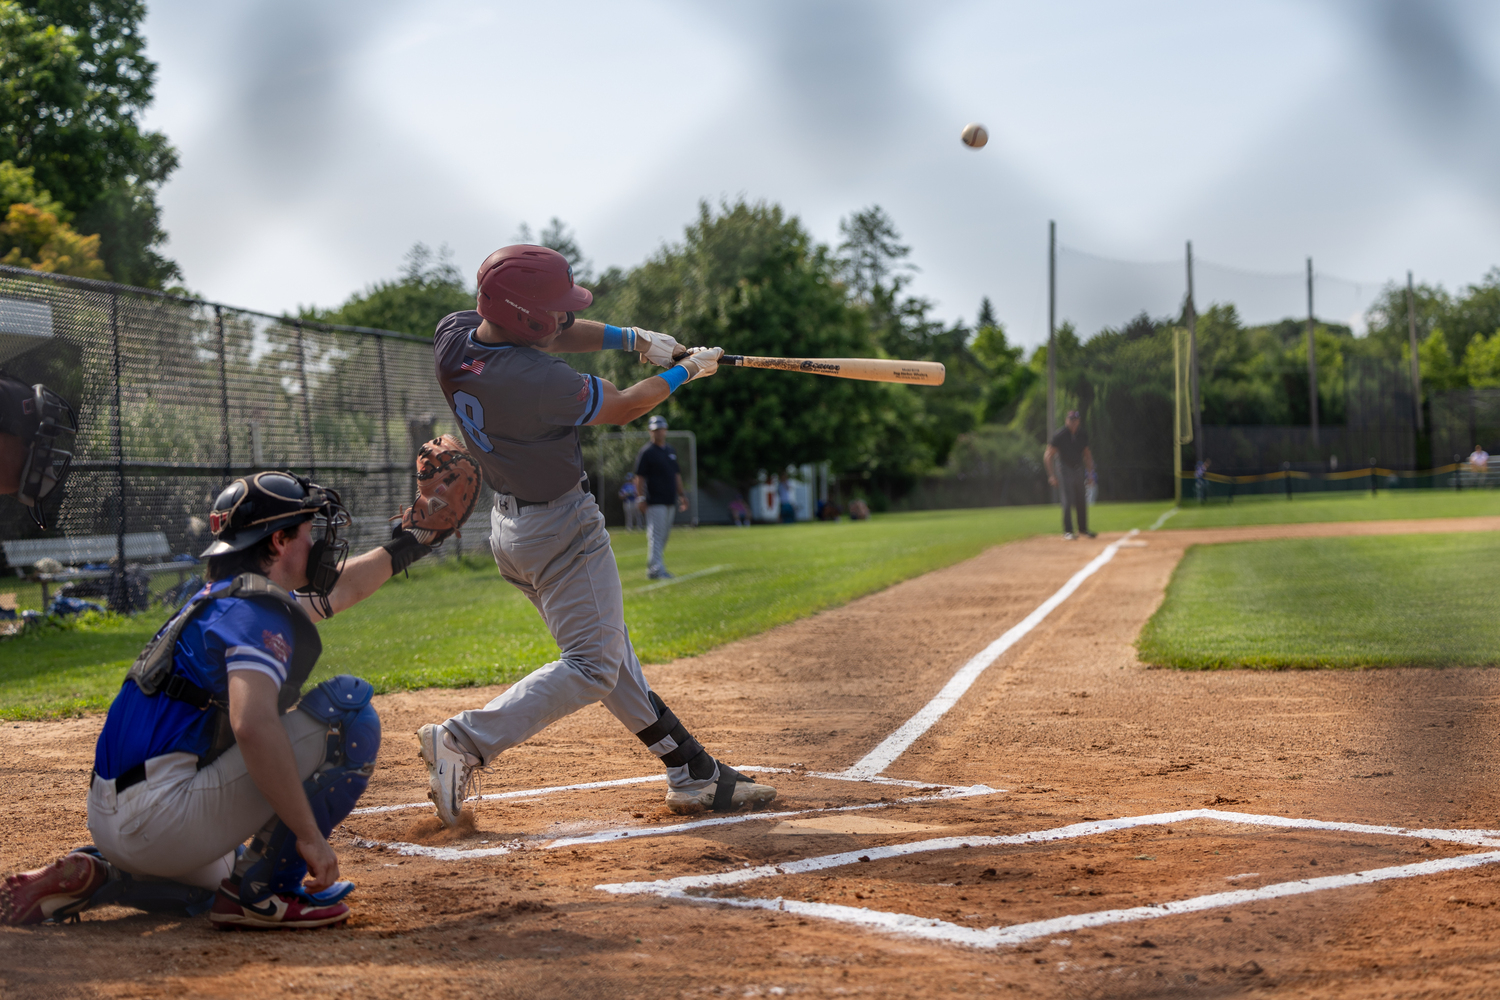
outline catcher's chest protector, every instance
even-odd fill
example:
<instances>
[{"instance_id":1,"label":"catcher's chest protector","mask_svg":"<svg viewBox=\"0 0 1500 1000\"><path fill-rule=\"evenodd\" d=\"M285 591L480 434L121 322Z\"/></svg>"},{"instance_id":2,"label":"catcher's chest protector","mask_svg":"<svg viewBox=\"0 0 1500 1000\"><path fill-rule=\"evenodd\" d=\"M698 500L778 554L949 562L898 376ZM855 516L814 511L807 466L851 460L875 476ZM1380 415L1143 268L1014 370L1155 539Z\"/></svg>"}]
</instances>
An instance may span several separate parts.
<instances>
[{"instance_id":1,"label":"catcher's chest protector","mask_svg":"<svg viewBox=\"0 0 1500 1000\"><path fill-rule=\"evenodd\" d=\"M235 598L274 602L285 608L291 620L294 638L292 659L278 697L278 710L284 713L297 703L301 689L321 653L321 638L315 625L294 597L264 576L248 573L236 577L225 589L200 593L155 637L148 643L128 672L127 678L134 681L143 694L151 696L161 693L193 704L201 710L215 709L218 714L212 747L199 766L207 764L235 743L233 733L228 723L227 705L173 672L175 645L186 627L214 599Z\"/></svg>"}]
</instances>

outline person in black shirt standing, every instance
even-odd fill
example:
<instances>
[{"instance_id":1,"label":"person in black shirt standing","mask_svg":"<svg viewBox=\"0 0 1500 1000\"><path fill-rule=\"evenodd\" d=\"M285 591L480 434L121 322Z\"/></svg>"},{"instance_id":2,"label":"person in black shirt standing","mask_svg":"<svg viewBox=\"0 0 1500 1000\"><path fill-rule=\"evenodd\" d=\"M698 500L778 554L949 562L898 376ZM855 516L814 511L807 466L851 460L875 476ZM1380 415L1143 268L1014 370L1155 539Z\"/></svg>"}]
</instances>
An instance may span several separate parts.
<instances>
[{"instance_id":1,"label":"person in black shirt standing","mask_svg":"<svg viewBox=\"0 0 1500 1000\"><path fill-rule=\"evenodd\" d=\"M1078 533L1093 538L1097 534L1088 528L1086 493L1087 474L1094 472L1094 461L1090 450L1087 432L1081 428L1081 418L1077 409L1068 413L1063 427L1052 438L1044 454L1044 465L1047 471L1049 484L1056 487L1061 482L1064 537L1071 540L1077 537L1073 530L1073 510L1077 511Z\"/></svg>"},{"instance_id":2,"label":"person in black shirt standing","mask_svg":"<svg viewBox=\"0 0 1500 1000\"><path fill-rule=\"evenodd\" d=\"M649 556L647 568L647 579L670 579L674 576L664 566L664 550L676 512L689 510L675 450L666 444L667 421L663 416L651 416L648 426L652 440L639 451L634 472L638 502L645 512Z\"/></svg>"}]
</instances>

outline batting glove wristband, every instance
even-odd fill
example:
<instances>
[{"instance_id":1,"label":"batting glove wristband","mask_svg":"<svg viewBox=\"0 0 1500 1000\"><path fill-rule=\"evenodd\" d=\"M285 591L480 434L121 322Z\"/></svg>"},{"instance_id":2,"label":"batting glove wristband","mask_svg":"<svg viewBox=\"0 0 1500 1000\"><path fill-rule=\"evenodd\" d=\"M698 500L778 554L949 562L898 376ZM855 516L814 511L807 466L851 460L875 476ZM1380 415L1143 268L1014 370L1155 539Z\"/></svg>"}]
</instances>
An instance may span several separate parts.
<instances>
[{"instance_id":1,"label":"batting glove wristband","mask_svg":"<svg viewBox=\"0 0 1500 1000\"><path fill-rule=\"evenodd\" d=\"M390 554L392 569L392 576L403 572L414 562L432 552L432 547L419 542L415 535L398 524L393 527L392 538L381 546Z\"/></svg>"}]
</instances>

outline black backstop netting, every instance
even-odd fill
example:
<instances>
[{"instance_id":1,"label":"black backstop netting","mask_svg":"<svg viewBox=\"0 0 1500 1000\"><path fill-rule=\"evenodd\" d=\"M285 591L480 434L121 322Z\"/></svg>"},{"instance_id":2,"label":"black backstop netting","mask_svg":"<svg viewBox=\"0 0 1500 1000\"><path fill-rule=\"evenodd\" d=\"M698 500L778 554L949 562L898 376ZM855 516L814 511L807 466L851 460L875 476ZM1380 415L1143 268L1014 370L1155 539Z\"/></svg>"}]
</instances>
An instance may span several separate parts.
<instances>
[{"instance_id":1,"label":"black backstop netting","mask_svg":"<svg viewBox=\"0 0 1500 1000\"><path fill-rule=\"evenodd\" d=\"M430 341L397 333L311 323L106 283L0 267L0 366L27 383L45 382L74 405L79 422L72 473L61 492L44 503L50 530L41 533L18 504L0 504L0 540L58 537L116 540L115 552L142 545L142 534L161 533L171 554L195 554L207 544L205 514L214 496L233 478L261 468L287 468L340 490L353 516L353 551L362 551L386 536L389 516L414 495L413 459L419 443L438 433L459 432L433 375ZM487 535L488 495L482 497L465 542L443 547L450 553Z\"/></svg>"}]
</instances>

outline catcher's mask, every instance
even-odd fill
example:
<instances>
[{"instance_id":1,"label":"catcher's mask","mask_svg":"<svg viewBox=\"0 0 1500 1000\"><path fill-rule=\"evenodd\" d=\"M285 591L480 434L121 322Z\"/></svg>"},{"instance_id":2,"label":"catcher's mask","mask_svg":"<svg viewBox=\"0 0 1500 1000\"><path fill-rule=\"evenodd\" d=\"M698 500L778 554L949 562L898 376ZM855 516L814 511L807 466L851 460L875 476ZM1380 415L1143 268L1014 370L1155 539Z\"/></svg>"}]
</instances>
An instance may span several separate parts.
<instances>
[{"instance_id":1,"label":"catcher's mask","mask_svg":"<svg viewBox=\"0 0 1500 1000\"><path fill-rule=\"evenodd\" d=\"M492 253L482 264L477 275L477 310L481 316L510 333L528 341L541 340L572 325L575 311L586 309L592 302L592 292L574 284L572 269L565 257L550 248L524 244L505 247ZM565 312L568 318L560 324L552 312Z\"/></svg>"},{"instance_id":2,"label":"catcher's mask","mask_svg":"<svg viewBox=\"0 0 1500 1000\"><path fill-rule=\"evenodd\" d=\"M311 596L325 619L333 614L327 599L340 576L350 543L338 537L338 529L349 523L349 515L337 491L290 472L261 472L234 481L219 494L209 514L209 529L216 540L201 554L202 559L242 550L278 531L311 520L316 538L307 557L307 583L296 591Z\"/></svg>"},{"instance_id":3,"label":"catcher's mask","mask_svg":"<svg viewBox=\"0 0 1500 1000\"><path fill-rule=\"evenodd\" d=\"M64 438L62 445L69 445L77 430L76 418L71 407L60 395L41 384L29 386L13 377L0 372L0 432L14 435L20 439L25 450L16 496L21 503L29 508L33 519L41 529L46 527L41 501L56 491L68 474L73 454L59 445L59 437Z\"/></svg>"}]
</instances>

